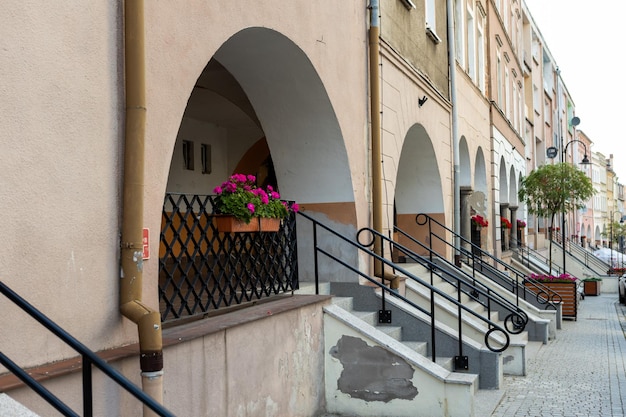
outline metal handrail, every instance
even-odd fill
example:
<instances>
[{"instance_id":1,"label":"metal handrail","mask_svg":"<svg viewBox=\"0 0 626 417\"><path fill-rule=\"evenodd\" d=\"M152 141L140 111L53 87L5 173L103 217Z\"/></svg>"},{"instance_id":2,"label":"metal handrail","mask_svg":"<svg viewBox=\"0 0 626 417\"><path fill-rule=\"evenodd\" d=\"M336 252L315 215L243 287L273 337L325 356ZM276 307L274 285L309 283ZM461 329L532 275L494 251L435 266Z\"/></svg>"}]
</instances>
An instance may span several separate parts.
<instances>
[{"instance_id":1,"label":"metal handrail","mask_svg":"<svg viewBox=\"0 0 626 417\"><path fill-rule=\"evenodd\" d=\"M520 262L525 266L531 268L530 261L531 256L536 259L547 265L549 270L550 264L549 260L546 256L524 244L518 241L517 239L511 238L511 242L512 241L516 243L516 247L511 247L512 250L517 252L520 258ZM553 263L552 268L557 275L562 273L561 267ZM557 243L554 240L553 243Z\"/></svg>"},{"instance_id":2,"label":"metal handrail","mask_svg":"<svg viewBox=\"0 0 626 417\"><path fill-rule=\"evenodd\" d=\"M136 386L124 376L102 359L20 296L0 280L0 292L74 350L82 356L83 412L83 417L93 417L92 365L96 367L120 386L160 416L169 417L175 416L163 406ZM13 373L58 411L65 416L79 416L73 410L50 392L26 372L7 357L4 353L0 352L0 363Z\"/></svg>"},{"instance_id":3,"label":"metal handrail","mask_svg":"<svg viewBox=\"0 0 626 417\"><path fill-rule=\"evenodd\" d=\"M601 276L606 275L611 268L611 266L606 262L597 257L592 253L581 246L576 241L572 241L570 238L566 238L568 245L568 252L574 259L597 275ZM596 268L600 267L600 271Z\"/></svg>"},{"instance_id":4,"label":"metal handrail","mask_svg":"<svg viewBox=\"0 0 626 417\"><path fill-rule=\"evenodd\" d=\"M478 280L446 259L437 254L427 246L410 235L398 227L394 227L394 231L398 233L418 246L428 252L428 263L423 262L425 258L407 247L372 230L369 232L378 234L394 249L399 251L409 259L422 265L428 268L430 264L437 264L443 273L442 278L451 285L461 288L464 284L470 290L462 290L470 299L479 303L487 309L490 318L493 303L508 313L504 320L506 330L513 334L519 334L524 330L528 320L527 313L517 305L513 303ZM443 269L440 264L446 265L447 269ZM451 270L455 272L448 272Z\"/></svg>"},{"instance_id":5,"label":"metal handrail","mask_svg":"<svg viewBox=\"0 0 626 417\"><path fill-rule=\"evenodd\" d=\"M314 268L316 293L319 294L319 259L318 254L322 254L381 289L382 293L381 302L381 311L386 311L386 296L391 296L404 302L426 315L430 318L432 362L436 361L436 329L434 297L435 294L451 303L457 308L458 322L458 345L459 357L463 357L462 326L461 313L464 312L473 316L486 324L489 329L484 335L485 347L494 352L501 352L507 349L510 343L510 338L507 331L495 322L463 305L460 301L423 280L394 262L377 254L368 248L373 244L373 240L367 244L363 244L358 241L354 241L339 233L313 218L299 211L298 214L310 221L313 225ZM380 262L382 266L382 276L386 276L384 272L385 267L401 273L408 278L430 290L430 312L384 284L384 279L374 277L349 264L338 256L321 247L318 241L318 229L321 229L366 255L371 259ZM492 335L496 330L503 334L504 341L500 347L491 346L489 341ZM437 267L434 263L430 263L431 270L434 274ZM369 229L363 229L357 233L359 237L363 230Z\"/></svg>"},{"instance_id":6,"label":"metal handrail","mask_svg":"<svg viewBox=\"0 0 626 417\"><path fill-rule=\"evenodd\" d=\"M516 298L516 304L519 305L520 294L523 300L527 300L527 296L533 296L539 304L546 304L548 308L557 310L556 304L561 303L562 297L555 291L542 284L528 278L524 273L511 265L495 257L435 219L424 213L416 215L416 223L421 226L427 225L429 237L430 249L434 251L433 240L438 241L454 250L459 252L461 260L465 259L465 263L472 268L472 274L480 273L497 284L512 292ZM453 237L461 240L461 245L458 247L432 231L433 223L439 228L450 233ZM509 288L494 280L491 275L494 275L508 284ZM506 271L510 271L513 276L504 273L496 267L501 266ZM525 284L534 286L537 291L531 291ZM464 245L471 249L466 249Z\"/></svg>"}]
</instances>

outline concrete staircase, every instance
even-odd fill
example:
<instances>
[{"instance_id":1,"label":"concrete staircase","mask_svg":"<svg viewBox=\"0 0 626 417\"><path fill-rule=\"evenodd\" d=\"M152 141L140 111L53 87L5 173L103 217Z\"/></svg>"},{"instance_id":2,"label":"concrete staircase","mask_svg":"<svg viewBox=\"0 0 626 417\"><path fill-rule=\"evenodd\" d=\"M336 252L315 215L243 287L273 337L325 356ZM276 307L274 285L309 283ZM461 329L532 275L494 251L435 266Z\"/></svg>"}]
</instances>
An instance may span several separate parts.
<instances>
[{"instance_id":1,"label":"concrete staircase","mask_svg":"<svg viewBox=\"0 0 626 417\"><path fill-rule=\"evenodd\" d=\"M476 374L454 372L450 370L451 358L443 358L435 363L425 357L426 343L415 341L402 341L403 328L399 326L379 326L370 324L377 312L358 312L353 310L353 299L348 297L335 298L337 303L324 307L324 332L326 357L325 362L325 385L327 413L350 416L354 415L375 417L386 416L408 417L425 416L474 416L473 410L478 381Z\"/></svg>"},{"instance_id":2,"label":"concrete staircase","mask_svg":"<svg viewBox=\"0 0 626 417\"><path fill-rule=\"evenodd\" d=\"M324 308L325 366L325 387L328 415L391 416L484 416L490 414L502 397L503 391L499 390L503 380L503 354L490 351L470 338L463 339L463 355L469 358L469 370L455 372L453 356L458 354L458 342L455 329L441 322L437 322L436 339L436 362L432 361L430 338L430 318L407 303L387 295L385 309L391 310L393 324L380 324L378 320L381 292L373 288L356 284L334 283L325 285L320 292L336 294L331 305Z\"/></svg>"},{"instance_id":3,"label":"concrete staircase","mask_svg":"<svg viewBox=\"0 0 626 417\"><path fill-rule=\"evenodd\" d=\"M525 350L528 343L528 332L524 331L519 334L509 334L510 342L509 346L503 353L503 371L505 375L513 375L522 376L526 374L526 359ZM461 315L462 321L463 335L486 348L485 335L489 329L488 325L471 314L463 311ZM457 306L435 294L436 316L439 321L453 328L458 326L458 315ZM407 278L405 285L406 289L406 298L423 308L429 308L431 293L427 288ZM468 295L461 293L461 300L462 304L480 315L489 319L504 328L504 322L499 316L498 311L491 311L491 316L481 303L471 299ZM433 283L435 287L456 299L457 295L457 288L438 276L433 275ZM430 281L430 272L420 264L407 264L402 267L412 274L426 281ZM496 331L491 333L488 341L491 347L497 348L505 345L505 339L501 332Z\"/></svg>"}]
</instances>

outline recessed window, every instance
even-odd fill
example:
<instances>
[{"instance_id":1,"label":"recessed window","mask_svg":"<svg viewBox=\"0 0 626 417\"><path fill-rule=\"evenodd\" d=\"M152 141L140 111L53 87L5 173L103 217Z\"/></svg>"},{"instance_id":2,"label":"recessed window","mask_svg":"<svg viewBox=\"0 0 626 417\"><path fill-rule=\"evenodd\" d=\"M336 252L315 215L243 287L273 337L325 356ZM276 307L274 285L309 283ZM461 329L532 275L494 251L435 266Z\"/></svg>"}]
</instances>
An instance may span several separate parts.
<instances>
[{"instance_id":1,"label":"recessed window","mask_svg":"<svg viewBox=\"0 0 626 417\"><path fill-rule=\"evenodd\" d=\"M437 44L441 42L441 39L437 36L436 31L436 18L435 20L436 12L436 4L435 0L425 0L425 11L426 23L425 21L426 31L427 35Z\"/></svg>"},{"instance_id":2,"label":"recessed window","mask_svg":"<svg viewBox=\"0 0 626 417\"><path fill-rule=\"evenodd\" d=\"M211 145L207 144L201 144L201 156L202 170L202 174L210 174L212 170L211 155Z\"/></svg>"},{"instance_id":3,"label":"recessed window","mask_svg":"<svg viewBox=\"0 0 626 417\"><path fill-rule=\"evenodd\" d=\"M187 140L183 140L183 154L184 170L194 170L194 142Z\"/></svg>"}]
</instances>

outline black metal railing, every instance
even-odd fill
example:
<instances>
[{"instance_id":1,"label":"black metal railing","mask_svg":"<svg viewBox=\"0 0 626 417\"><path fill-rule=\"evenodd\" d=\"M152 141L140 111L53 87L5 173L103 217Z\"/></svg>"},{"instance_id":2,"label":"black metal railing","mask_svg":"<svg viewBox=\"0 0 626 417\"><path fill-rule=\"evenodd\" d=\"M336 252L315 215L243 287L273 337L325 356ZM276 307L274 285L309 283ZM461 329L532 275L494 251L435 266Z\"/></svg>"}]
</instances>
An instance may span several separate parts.
<instances>
[{"instance_id":1,"label":"black metal railing","mask_svg":"<svg viewBox=\"0 0 626 417\"><path fill-rule=\"evenodd\" d=\"M456 298L430 284L392 261L379 255L369 248L374 245L374 239L380 239L382 248L382 236L368 228L361 229L357 234L357 239L353 240L334 230L300 211L299 215L310 221L313 225L314 276L316 288L316 293L319 293L319 282L320 254L372 284L381 290L381 308L379 312L379 323L389 323L391 314L387 307L387 297L392 297L402 301L430 318L431 339L429 345L433 361L436 361L436 318L435 295L452 304L457 310L457 322L456 337L458 341L458 354L455 359L455 367L462 368L457 364L466 362L467 357L463 356L463 314L474 317L485 324L488 329L484 335L484 342L488 349L494 352L501 352L507 349L510 343L509 333L497 323L471 309L459 301L460 293ZM342 257L343 251L335 251L331 248L325 248L320 245L319 238L320 230L332 236L336 246L336 242L342 242L362 255L366 256L370 262L379 262L382 269L381 273L382 277L387 276L385 270L390 271L394 274L398 272L427 289L430 293L430 307L427 309L410 300L385 284L386 279L374 276L362 271L358 266ZM436 265L425 259L433 274L438 274ZM495 337L495 332L502 333L502 338ZM366 242L360 242L364 237L368 237Z\"/></svg>"},{"instance_id":2,"label":"black metal railing","mask_svg":"<svg viewBox=\"0 0 626 417\"><path fill-rule=\"evenodd\" d=\"M516 242L516 247L512 249L517 255L520 263L524 266L530 269L543 269L542 266L547 268L544 272L549 274L552 269L552 274L560 275L563 272L561 267L553 262L551 266L550 259L541 253L520 242ZM539 265L536 263L539 262Z\"/></svg>"},{"instance_id":3,"label":"black metal railing","mask_svg":"<svg viewBox=\"0 0 626 417\"><path fill-rule=\"evenodd\" d=\"M611 268L609 264L595 256L595 255L584 248L575 240L567 238L568 244L568 253L579 263L589 269L595 274L599 276L607 275Z\"/></svg>"},{"instance_id":4,"label":"black metal railing","mask_svg":"<svg viewBox=\"0 0 626 417\"><path fill-rule=\"evenodd\" d=\"M82 385L83 417L93 417L93 386L92 367L96 367L122 388L128 392L160 416L170 417L175 415L145 393L93 352L16 293L0 280L0 292L10 300L74 350L82 357ZM72 417L81 415L73 410L50 391L4 354L0 351L0 363L63 415Z\"/></svg>"},{"instance_id":5,"label":"black metal railing","mask_svg":"<svg viewBox=\"0 0 626 417\"><path fill-rule=\"evenodd\" d=\"M515 304L519 305L520 298L526 301L534 300L536 304L545 309L556 309L555 303L562 303L562 297L555 291L540 283L530 279L522 272L505 262L495 257L435 219L424 213L416 215L416 224L427 227L427 241L433 253L437 253L444 258L446 254L436 250L438 246L449 247L456 253L459 260L465 263L471 268L473 277L479 273L514 294L516 298ZM435 232L435 228L443 234L450 233L452 239L458 238L461 243L458 247L453 242L449 242L446 238Z\"/></svg>"},{"instance_id":6,"label":"black metal railing","mask_svg":"<svg viewBox=\"0 0 626 417\"><path fill-rule=\"evenodd\" d=\"M394 227L394 231L413 246L419 248L427 253L426 257L418 254L407 246L385 237L374 231L370 231L379 235L392 250L407 262L417 263L431 270L431 265L437 265L438 275L449 284L457 288L458 295L465 294L472 301L479 302L487 312L487 316L491 319L494 310L506 317L503 321L506 329L510 334L519 334L524 330L528 322L528 316L524 310L487 286L465 271L445 258L440 256L424 244L398 227Z\"/></svg>"},{"instance_id":7,"label":"black metal railing","mask_svg":"<svg viewBox=\"0 0 626 417\"><path fill-rule=\"evenodd\" d=\"M215 219L214 196L167 193L163 207L159 257L159 297L162 322L199 315L293 291L298 288L298 271L295 214L291 213L281 224L278 232L258 232L222 233L218 230Z\"/></svg>"}]
</instances>

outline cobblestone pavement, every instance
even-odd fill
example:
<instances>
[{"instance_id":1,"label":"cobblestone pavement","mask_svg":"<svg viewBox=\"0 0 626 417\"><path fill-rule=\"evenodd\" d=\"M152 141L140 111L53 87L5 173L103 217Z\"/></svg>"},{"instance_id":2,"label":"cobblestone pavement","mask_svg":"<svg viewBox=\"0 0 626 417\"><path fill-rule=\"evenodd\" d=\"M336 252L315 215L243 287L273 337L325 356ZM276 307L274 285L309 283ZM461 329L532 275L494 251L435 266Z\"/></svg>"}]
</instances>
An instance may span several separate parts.
<instances>
[{"instance_id":1,"label":"cobblestone pavement","mask_svg":"<svg viewBox=\"0 0 626 417\"><path fill-rule=\"evenodd\" d=\"M609 417L626 416L626 308L618 303L616 293L597 296L588 296L579 302L578 320L564 320L562 329L558 330L556 339L545 345L539 345L531 357L527 358L527 377L505 377L504 389L505 394L491 416L496 417L555 417L592 416Z\"/></svg>"}]
</instances>

